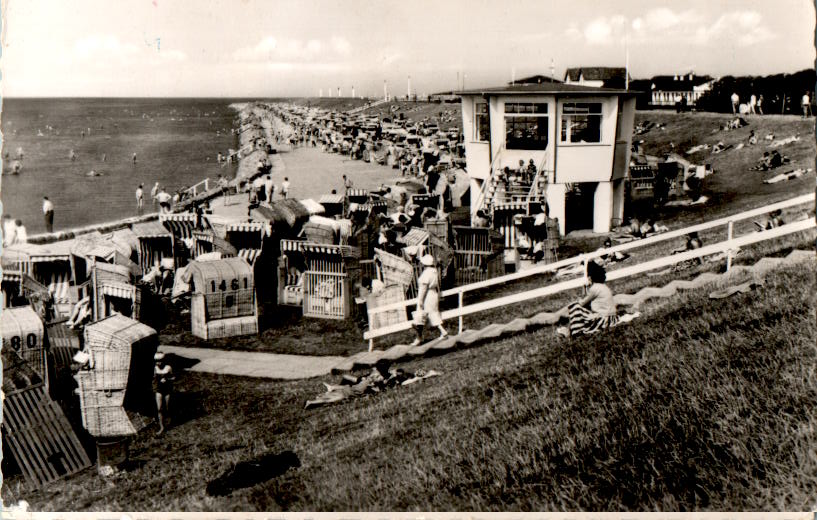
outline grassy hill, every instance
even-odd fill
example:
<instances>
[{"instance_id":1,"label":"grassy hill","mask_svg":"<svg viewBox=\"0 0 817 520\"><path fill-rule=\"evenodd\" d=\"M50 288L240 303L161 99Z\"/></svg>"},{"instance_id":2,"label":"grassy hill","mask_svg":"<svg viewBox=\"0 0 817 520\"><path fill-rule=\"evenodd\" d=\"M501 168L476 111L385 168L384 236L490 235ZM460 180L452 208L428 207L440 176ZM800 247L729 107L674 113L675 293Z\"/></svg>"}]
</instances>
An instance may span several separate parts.
<instances>
[{"instance_id":1,"label":"grassy hill","mask_svg":"<svg viewBox=\"0 0 817 520\"><path fill-rule=\"evenodd\" d=\"M644 141L641 145L646 154L660 156L673 151L696 164L711 164L716 174L704 180L704 192L711 200L705 205L683 208L644 208L640 210L661 219L671 220L674 227L689 223L695 223L812 192L815 184L815 118L805 120L797 116L770 115L766 116L745 116L749 126L734 130L719 130L733 116L711 113L692 113L678 114L668 111L646 111L637 113L636 124L648 121L663 125L663 129L653 128L645 134L634 136L634 141ZM768 146L772 141L763 140L767 134L774 134L776 140L797 135L801 140L775 149L791 159L791 163L770 172L751 171L765 152L773 150ZM775 184L764 184L762 180L796 168L812 168L812 172L796 179ZM711 146L719 142L733 147L719 154L712 154ZM695 145L709 144L711 149L689 154L685 153ZM751 130L759 137L758 145L747 145ZM735 149L741 143L745 144L742 149Z\"/></svg>"},{"instance_id":2,"label":"grassy hill","mask_svg":"<svg viewBox=\"0 0 817 520\"><path fill-rule=\"evenodd\" d=\"M817 499L817 464L814 459L817 398L813 378L816 336L812 266L785 268L766 276L766 285L755 293L709 301L705 291L682 294L635 322L595 336L568 341L545 329L440 357L422 359L403 365L407 370L434 369L444 373L441 377L328 407L304 411L303 402L324 390L319 380L279 382L185 373L178 383L173 427L161 439L144 434L131 445L132 469L106 481L91 470L41 491L23 494L36 510L771 510L812 509ZM235 478L244 484L229 496L208 496L206 483L253 460L252 471ZM292 450L301 465L260 483L252 476L277 473L261 457ZM13 499L14 480L3 485L4 500Z\"/></svg>"}]
</instances>

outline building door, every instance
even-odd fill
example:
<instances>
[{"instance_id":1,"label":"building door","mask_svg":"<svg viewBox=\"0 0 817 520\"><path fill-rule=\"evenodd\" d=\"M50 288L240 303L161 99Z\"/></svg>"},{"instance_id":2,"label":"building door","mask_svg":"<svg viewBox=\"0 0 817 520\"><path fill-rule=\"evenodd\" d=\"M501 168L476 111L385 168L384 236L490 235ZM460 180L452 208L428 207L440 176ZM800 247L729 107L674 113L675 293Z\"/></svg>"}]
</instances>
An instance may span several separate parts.
<instances>
[{"instance_id":1,"label":"building door","mask_svg":"<svg viewBox=\"0 0 817 520\"><path fill-rule=\"evenodd\" d=\"M573 183L569 185L565 195L565 234L574 230L589 229L593 229L594 211L594 195L598 183Z\"/></svg>"}]
</instances>

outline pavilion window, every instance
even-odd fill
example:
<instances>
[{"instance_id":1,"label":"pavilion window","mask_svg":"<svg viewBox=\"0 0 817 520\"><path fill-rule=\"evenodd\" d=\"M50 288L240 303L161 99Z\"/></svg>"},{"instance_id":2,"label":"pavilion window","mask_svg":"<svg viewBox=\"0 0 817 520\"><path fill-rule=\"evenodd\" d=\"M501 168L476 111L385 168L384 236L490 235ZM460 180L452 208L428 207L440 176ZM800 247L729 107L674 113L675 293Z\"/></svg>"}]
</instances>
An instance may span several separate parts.
<instances>
[{"instance_id":1,"label":"pavilion window","mask_svg":"<svg viewBox=\"0 0 817 520\"><path fill-rule=\"evenodd\" d=\"M488 142L490 138L489 120L488 107L488 103L475 103L474 122L474 140L480 142Z\"/></svg>"},{"instance_id":2,"label":"pavilion window","mask_svg":"<svg viewBox=\"0 0 817 520\"><path fill-rule=\"evenodd\" d=\"M548 103L505 103L505 126L506 136L505 145L507 149L530 150L546 150L548 142Z\"/></svg>"},{"instance_id":3,"label":"pavilion window","mask_svg":"<svg viewBox=\"0 0 817 520\"><path fill-rule=\"evenodd\" d=\"M568 143L597 143L601 142L602 103L565 103L562 109L561 132L561 142Z\"/></svg>"}]
</instances>

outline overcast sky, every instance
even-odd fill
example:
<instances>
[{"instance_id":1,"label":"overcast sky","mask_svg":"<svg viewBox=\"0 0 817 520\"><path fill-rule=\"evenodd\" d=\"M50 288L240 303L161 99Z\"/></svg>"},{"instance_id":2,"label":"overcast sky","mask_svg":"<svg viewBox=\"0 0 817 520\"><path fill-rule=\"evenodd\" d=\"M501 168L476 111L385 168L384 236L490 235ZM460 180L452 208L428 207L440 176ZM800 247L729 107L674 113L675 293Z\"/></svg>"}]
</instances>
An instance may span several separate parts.
<instances>
[{"instance_id":1,"label":"overcast sky","mask_svg":"<svg viewBox=\"0 0 817 520\"><path fill-rule=\"evenodd\" d=\"M2 96L259 96L316 95L340 88L346 97L355 85L357 95L382 95L385 79L392 93L406 94L408 74L418 95L457 87L457 72L466 74L466 87L501 85L515 77L539 73L549 74L552 62L559 78L569 66L625 66L625 40L631 75L636 78L690 71L716 76L792 72L814 66L815 7L811 0L561 1L399 0L286 1L232 0L69 0L3 0Z\"/></svg>"}]
</instances>

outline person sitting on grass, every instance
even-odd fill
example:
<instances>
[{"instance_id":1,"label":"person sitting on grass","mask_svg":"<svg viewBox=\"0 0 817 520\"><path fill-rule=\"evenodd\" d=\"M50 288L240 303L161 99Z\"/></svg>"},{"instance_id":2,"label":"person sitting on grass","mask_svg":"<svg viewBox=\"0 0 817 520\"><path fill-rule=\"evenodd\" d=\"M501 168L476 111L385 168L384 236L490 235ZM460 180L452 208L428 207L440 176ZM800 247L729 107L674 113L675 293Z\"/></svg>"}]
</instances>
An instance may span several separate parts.
<instances>
[{"instance_id":1,"label":"person sitting on grass","mask_svg":"<svg viewBox=\"0 0 817 520\"><path fill-rule=\"evenodd\" d=\"M172 382L174 378L172 368L165 360L165 354L159 350L154 357L155 361L153 383L158 417L159 429L156 435L161 435L165 429L165 418L169 419L169 403L172 390Z\"/></svg>"},{"instance_id":2,"label":"person sitting on grass","mask_svg":"<svg viewBox=\"0 0 817 520\"><path fill-rule=\"evenodd\" d=\"M684 246L673 250L671 254L677 254L698 249L703 247L702 241L699 237L697 232L692 232L687 235L687 239ZM700 265L703 263L700 257L676 265L675 269L679 270L696 265Z\"/></svg>"},{"instance_id":3,"label":"person sitting on grass","mask_svg":"<svg viewBox=\"0 0 817 520\"><path fill-rule=\"evenodd\" d=\"M781 226L785 224L782 218L782 210L778 209L770 213L767 221L763 224L757 221L753 222L759 231L770 230Z\"/></svg>"},{"instance_id":4,"label":"person sitting on grass","mask_svg":"<svg viewBox=\"0 0 817 520\"><path fill-rule=\"evenodd\" d=\"M569 305L568 309L569 327L559 327L556 332L569 338L585 334L591 334L600 330L614 327L619 321L616 312L616 304L611 289L605 284L606 278L605 269L594 262L588 262L587 267L587 274L592 284L588 287L586 296L580 300Z\"/></svg>"}]
</instances>

